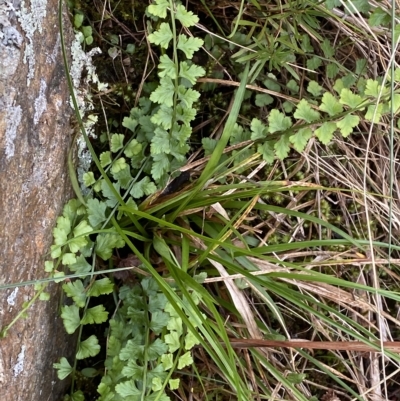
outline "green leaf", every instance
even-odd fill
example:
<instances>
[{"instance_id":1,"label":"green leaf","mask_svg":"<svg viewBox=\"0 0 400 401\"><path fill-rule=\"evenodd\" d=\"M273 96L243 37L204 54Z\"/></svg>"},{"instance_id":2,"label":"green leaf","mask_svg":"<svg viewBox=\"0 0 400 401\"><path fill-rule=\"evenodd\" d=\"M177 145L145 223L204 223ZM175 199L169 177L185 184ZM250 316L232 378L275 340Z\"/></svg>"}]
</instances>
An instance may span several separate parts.
<instances>
[{"instance_id":1,"label":"green leaf","mask_svg":"<svg viewBox=\"0 0 400 401\"><path fill-rule=\"evenodd\" d=\"M369 121L373 122L374 123L379 123L381 119L383 110L383 104L378 104L377 106L375 105L371 105L369 106L365 115L365 118Z\"/></svg>"},{"instance_id":2,"label":"green leaf","mask_svg":"<svg viewBox=\"0 0 400 401\"><path fill-rule=\"evenodd\" d=\"M134 139L129 142L124 151L125 156L129 158L133 157L132 156L140 154L142 150L142 144L140 143L135 139Z\"/></svg>"},{"instance_id":3,"label":"green leaf","mask_svg":"<svg viewBox=\"0 0 400 401\"><path fill-rule=\"evenodd\" d=\"M167 0L155 0L154 4L149 5L147 9L149 13L155 16L162 18L166 18L167 15L167 11L171 3Z\"/></svg>"},{"instance_id":4,"label":"green leaf","mask_svg":"<svg viewBox=\"0 0 400 401\"><path fill-rule=\"evenodd\" d=\"M126 345L121 351L119 354L119 358L123 361L135 359L139 359L143 358L144 350L144 345L141 343L143 342L142 338L138 335L133 339L131 339L127 341Z\"/></svg>"},{"instance_id":5,"label":"green leaf","mask_svg":"<svg viewBox=\"0 0 400 401\"><path fill-rule=\"evenodd\" d=\"M127 128L133 132L135 132L135 130L138 124L138 121L135 119L131 117L126 117L128 116L124 117L122 124L122 126Z\"/></svg>"},{"instance_id":6,"label":"green leaf","mask_svg":"<svg viewBox=\"0 0 400 401\"><path fill-rule=\"evenodd\" d=\"M205 156L208 156L212 154L217 144L217 140L210 138L203 138L202 141L202 145L205 152Z\"/></svg>"},{"instance_id":7,"label":"green leaf","mask_svg":"<svg viewBox=\"0 0 400 401\"><path fill-rule=\"evenodd\" d=\"M267 94L256 94L255 99L255 103L257 107L264 107L273 103L274 100L273 97Z\"/></svg>"},{"instance_id":8,"label":"green leaf","mask_svg":"<svg viewBox=\"0 0 400 401\"><path fill-rule=\"evenodd\" d=\"M77 30L78 29L80 28L82 24L84 19L84 15L80 13L78 13L74 15L74 26Z\"/></svg>"},{"instance_id":9,"label":"green leaf","mask_svg":"<svg viewBox=\"0 0 400 401\"><path fill-rule=\"evenodd\" d=\"M54 262L52 261L45 261L44 265L45 265L44 271L49 273L53 271L54 269Z\"/></svg>"},{"instance_id":10,"label":"green leaf","mask_svg":"<svg viewBox=\"0 0 400 401\"><path fill-rule=\"evenodd\" d=\"M126 47L126 51L128 54L133 55L135 53L136 47L133 43L128 43Z\"/></svg>"},{"instance_id":11,"label":"green leaf","mask_svg":"<svg viewBox=\"0 0 400 401\"><path fill-rule=\"evenodd\" d=\"M190 331L186 334L185 339L185 350L190 350L195 346L199 344L200 344L200 340L196 337L192 331Z\"/></svg>"},{"instance_id":12,"label":"green leaf","mask_svg":"<svg viewBox=\"0 0 400 401\"><path fill-rule=\"evenodd\" d=\"M85 401L85 399L84 395L81 390L78 390L73 393L69 401Z\"/></svg>"},{"instance_id":13,"label":"green leaf","mask_svg":"<svg viewBox=\"0 0 400 401\"><path fill-rule=\"evenodd\" d=\"M61 380L65 379L73 370L72 366L70 365L68 361L65 357L61 357L59 363L53 363L53 367L57 370L57 377Z\"/></svg>"},{"instance_id":14,"label":"green leaf","mask_svg":"<svg viewBox=\"0 0 400 401\"><path fill-rule=\"evenodd\" d=\"M335 91L339 94L341 93L341 92L345 87L345 86L342 79L341 80L340 78L336 80L334 85L333 87Z\"/></svg>"},{"instance_id":15,"label":"green leaf","mask_svg":"<svg viewBox=\"0 0 400 401\"><path fill-rule=\"evenodd\" d=\"M358 108L364 101L364 99L360 96L356 94L353 94L349 89L345 88L340 92L340 103L348 106L353 109ZM364 108L364 107L360 109L361 110L365 109Z\"/></svg>"},{"instance_id":16,"label":"green leaf","mask_svg":"<svg viewBox=\"0 0 400 401\"><path fill-rule=\"evenodd\" d=\"M326 73L328 78L330 79L334 79L337 75L339 71L339 67L334 63L329 63L326 67Z\"/></svg>"},{"instance_id":17,"label":"green leaf","mask_svg":"<svg viewBox=\"0 0 400 401\"><path fill-rule=\"evenodd\" d=\"M82 177L84 185L87 187L89 187L95 183L96 181L94 177L94 173L92 172L86 172L88 173L84 173Z\"/></svg>"},{"instance_id":18,"label":"green leaf","mask_svg":"<svg viewBox=\"0 0 400 401\"><path fill-rule=\"evenodd\" d=\"M50 293L46 292L41 292L39 296L39 300L43 301L47 301L50 300Z\"/></svg>"},{"instance_id":19,"label":"green leaf","mask_svg":"<svg viewBox=\"0 0 400 401\"><path fill-rule=\"evenodd\" d=\"M319 113L311 108L311 107L308 102L304 99L302 99L298 104L294 116L296 119L300 119L310 123L319 119L320 117Z\"/></svg>"},{"instance_id":20,"label":"green leaf","mask_svg":"<svg viewBox=\"0 0 400 401\"><path fill-rule=\"evenodd\" d=\"M83 26L81 30L81 31L86 39L90 37L91 35L92 37L92 28L89 24L89 26Z\"/></svg>"},{"instance_id":21,"label":"green leaf","mask_svg":"<svg viewBox=\"0 0 400 401\"><path fill-rule=\"evenodd\" d=\"M199 99L200 95L201 94L197 91L190 88L186 88L182 85L179 85L178 90L178 98L181 102L183 107L186 108L191 108L194 102L195 102Z\"/></svg>"},{"instance_id":22,"label":"green leaf","mask_svg":"<svg viewBox=\"0 0 400 401\"><path fill-rule=\"evenodd\" d=\"M70 199L64 207L63 211L63 215L64 217L69 219L69 221L73 221L75 218L77 214L77 212L81 205L81 203L79 200L75 199Z\"/></svg>"},{"instance_id":23,"label":"green leaf","mask_svg":"<svg viewBox=\"0 0 400 401\"><path fill-rule=\"evenodd\" d=\"M75 238L71 240L70 239L69 246L70 250L72 253L76 253L87 245L88 241L86 236L79 236L80 234L75 234ZM86 232L88 233L92 232L92 228L87 224L86 220L84 220L74 229L74 233L76 229L78 233L79 233L79 229L82 233L83 235L86 233L82 230L87 230Z\"/></svg>"},{"instance_id":24,"label":"green leaf","mask_svg":"<svg viewBox=\"0 0 400 401\"><path fill-rule=\"evenodd\" d=\"M313 53L314 51L314 49L310 41L310 36L306 34L302 34L304 35L301 35L301 49L306 53Z\"/></svg>"},{"instance_id":25,"label":"green leaf","mask_svg":"<svg viewBox=\"0 0 400 401\"><path fill-rule=\"evenodd\" d=\"M396 24L394 30L394 43L397 43L400 36L400 24Z\"/></svg>"},{"instance_id":26,"label":"green leaf","mask_svg":"<svg viewBox=\"0 0 400 401\"><path fill-rule=\"evenodd\" d=\"M368 0L349 0L345 3L351 13L354 13L356 11L367 14L369 11L371 7Z\"/></svg>"},{"instance_id":27,"label":"green leaf","mask_svg":"<svg viewBox=\"0 0 400 401\"><path fill-rule=\"evenodd\" d=\"M168 346L161 339L158 338L147 348L147 352L149 361L151 361L155 360L159 357L164 354L168 352Z\"/></svg>"},{"instance_id":28,"label":"green leaf","mask_svg":"<svg viewBox=\"0 0 400 401\"><path fill-rule=\"evenodd\" d=\"M156 192L157 188L155 184L152 182L148 176L146 176L140 181L134 184L131 189L130 194L133 198L140 198L144 196L144 195L148 196Z\"/></svg>"},{"instance_id":29,"label":"green leaf","mask_svg":"<svg viewBox=\"0 0 400 401\"><path fill-rule=\"evenodd\" d=\"M289 139L296 151L301 152L304 150L307 144L309 139L312 137L313 133L311 129L309 128L302 128L295 134L291 136L290 137Z\"/></svg>"},{"instance_id":30,"label":"green leaf","mask_svg":"<svg viewBox=\"0 0 400 401\"><path fill-rule=\"evenodd\" d=\"M173 331L168 334L165 335L164 338L165 343L168 345L168 350L170 353L174 353L177 349L179 349L181 345L180 342L180 336L177 332Z\"/></svg>"},{"instance_id":31,"label":"green leaf","mask_svg":"<svg viewBox=\"0 0 400 401\"><path fill-rule=\"evenodd\" d=\"M337 122L336 124L337 126L340 130L343 136L346 137L353 132L353 128L357 126L359 123L359 117L354 115L348 114L342 120Z\"/></svg>"},{"instance_id":32,"label":"green leaf","mask_svg":"<svg viewBox=\"0 0 400 401\"><path fill-rule=\"evenodd\" d=\"M295 106L292 102L286 101L284 101L282 105L283 106L283 110L288 114L292 113Z\"/></svg>"},{"instance_id":33,"label":"green leaf","mask_svg":"<svg viewBox=\"0 0 400 401\"><path fill-rule=\"evenodd\" d=\"M76 355L76 359L78 359L78 360L96 356L100 351L100 345L98 344L98 340L96 336L92 335L84 341L80 342L79 346L78 347L78 351Z\"/></svg>"},{"instance_id":34,"label":"green leaf","mask_svg":"<svg viewBox=\"0 0 400 401\"><path fill-rule=\"evenodd\" d=\"M287 376L288 381L293 384L301 384L307 377L307 375L303 373L289 373Z\"/></svg>"},{"instance_id":35,"label":"green leaf","mask_svg":"<svg viewBox=\"0 0 400 401\"><path fill-rule=\"evenodd\" d=\"M320 58L316 56L314 56L310 59L308 59L306 64L308 69L314 71L319 68L322 64L322 62Z\"/></svg>"},{"instance_id":36,"label":"green leaf","mask_svg":"<svg viewBox=\"0 0 400 401\"><path fill-rule=\"evenodd\" d=\"M165 153L169 154L171 150L170 149L170 135L167 131L160 128L157 128L154 133L154 135L151 141L151 154L154 155L158 154Z\"/></svg>"},{"instance_id":37,"label":"green leaf","mask_svg":"<svg viewBox=\"0 0 400 401\"><path fill-rule=\"evenodd\" d=\"M163 383L161 379L161 378L156 376L152 378L152 388L151 386L152 391L157 392L155 391L160 391L163 387Z\"/></svg>"},{"instance_id":38,"label":"green leaf","mask_svg":"<svg viewBox=\"0 0 400 401\"><path fill-rule=\"evenodd\" d=\"M368 79L366 83L365 91L365 95L369 95L374 97L378 97L379 96L380 86L377 80Z\"/></svg>"},{"instance_id":39,"label":"green leaf","mask_svg":"<svg viewBox=\"0 0 400 401\"><path fill-rule=\"evenodd\" d=\"M194 64L193 64L189 66L187 62L183 61L184 62L180 62L179 75L181 77L187 79L193 86L196 82L197 78L198 78L205 75L205 70L201 67Z\"/></svg>"},{"instance_id":40,"label":"green leaf","mask_svg":"<svg viewBox=\"0 0 400 401\"><path fill-rule=\"evenodd\" d=\"M111 156L111 152L109 151L105 151L107 152L102 152L100 155L100 163L103 168L110 164L112 161Z\"/></svg>"},{"instance_id":41,"label":"green leaf","mask_svg":"<svg viewBox=\"0 0 400 401\"><path fill-rule=\"evenodd\" d=\"M261 154L263 158L268 164L272 164L275 158L274 147L273 148L274 143L272 141L268 141L258 145L257 148L257 152Z\"/></svg>"},{"instance_id":42,"label":"green leaf","mask_svg":"<svg viewBox=\"0 0 400 401\"><path fill-rule=\"evenodd\" d=\"M149 298L148 308L149 312L153 313L163 311L167 303L167 300L164 294L157 292L156 294L152 294ZM156 292L158 289L158 283L157 288ZM147 289L146 292L147 294Z\"/></svg>"},{"instance_id":43,"label":"green leaf","mask_svg":"<svg viewBox=\"0 0 400 401\"><path fill-rule=\"evenodd\" d=\"M129 359L127 364L124 367L121 372L125 377L130 378L135 380L139 380L143 378L144 368L143 366L139 366L135 361L134 359Z\"/></svg>"},{"instance_id":44,"label":"green leaf","mask_svg":"<svg viewBox=\"0 0 400 401\"><path fill-rule=\"evenodd\" d=\"M195 120L196 114L196 110L193 108L189 108L183 107L179 105L176 110L176 117L177 121L182 121L184 125L189 126L190 126L191 121Z\"/></svg>"},{"instance_id":45,"label":"green leaf","mask_svg":"<svg viewBox=\"0 0 400 401\"><path fill-rule=\"evenodd\" d=\"M393 111L395 114L399 111L400 105L400 94L396 93L395 93L390 101L388 106L390 110L391 106L391 105L393 101Z\"/></svg>"},{"instance_id":46,"label":"green leaf","mask_svg":"<svg viewBox=\"0 0 400 401\"><path fill-rule=\"evenodd\" d=\"M106 277L101 279L95 280L88 290L88 296L92 297L93 296L95 297L112 293L114 289L114 285L110 280L110 279Z\"/></svg>"},{"instance_id":47,"label":"green leaf","mask_svg":"<svg viewBox=\"0 0 400 401\"><path fill-rule=\"evenodd\" d=\"M158 66L159 70L158 75L161 77L167 76L172 79L176 79L177 75L177 65L172 61L168 55L165 54L160 57L160 62Z\"/></svg>"},{"instance_id":48,"label":"green leaf","mask_svg":"<svg viewBox=\"0 0 400 401\"><path fill-rule=\"evenodd\" d=\"M291 93L296 94L298 93L300 89L298 84L295 80L291 79L287 84L286 86L290 91Z\"/></svg>"},{"instance_id":49,"label":"green leaf","mask_svg":"<svg viewBox=\"0 0 400 401\"><path fill-rule=\"evenodd\" d=\"M167 329L170 331L176 331L180 337L183 331L182 319L178 316L171 315L170 311L168 314L170 315L170 319L167 325ZM170 304L167 304L165 308L165 311L167 311Z\"/></svg>"},{"instance_id":50,"label":"green leaf","mask_svg":"<svg viewBox=\"0 0 400 401\"><path fill-rule=\"evenodd\" d=\"M323 94L322 101L322 102L319 108L323 111L327 113L332 117L343 112L343 106L339 103L338 99L334 97L331 93L327 92Z\"/></svg>"},{"instance_id":51,"label":"green leaf","mask_svg":"<svg viewBox=\"0 0 400 401\"><path fill-rule=\"evenodd\" d=\"M251 136L251 140L255 141L256 140L260 139L264 139L267 137L268 129L259 119L255 118L253 118L250 127L252 132Z\"/></svg>"},{"instance_id":52,"label":"green leaf","mask_svg":"<svg viewBox=\"0 0 400 401\"><path fill-rule=\"evenodd\" d=\"M325 122L317 129L316 129L315 133L320 142L326 145L332 140L334 132L335 132L337 128L336 123L330 122Z\"/></svg>"},{"instance_id":53,"label":"green leaf","mask_svg":"<svg viewBox=\"0 0 400 401\"><path fill-rule=\"evenodd\" d=\"M164 22L162 22L158 30L148 35L148 39L150 43L153 43L162 47L162 48L167 49L169 45L169 43L173 37L173 34L170 27L168 23Z\"/></svg>"},{"instance_id":54,"label":"green leaf","mask_svg":"<svg viewBox=\"0 0 400 401\"><path fill-rule=\"evenodd\" d=\"M161 311L157 311L153 313L152 312L151 319L150 326L149 326L152 331L157 334L160 334L164 327L166 327L170 318L169 314L166 313Z\"/></svg>"},{"instance_id":55,"label":"green leaf","mask_svg":"<svg viewBox=\"0 0 400 401\"><path fill-rule=\"evenodd\" d=\"M154 114L151 118L151 122L162 127L165 130L169 130L172 126L172 121L174 114L174 109L165 105L161 105L156 114ZM159 129L161 128L156 128Z\"/></svg>"},{"instance_id":56,"label":"green leaf","mask_svg":"<svg viewBox=\"0 0 400 401\"><path fill-rule=\"evenodd\" d=\"M114 174L119 172L122 170L123 170L128 167L125 158L121 157L114 161L111 167L111 172Z\"/></svg>"},{"instance_id":57,"label":"green leaf","mask_svg":"<svg viewBox=\"0 0 400 401\"><path fill-rule=\"evenodd\" d=\"M118 234L114 233L108 233L106 234L98 234L96 241L96 254L104 260L107 260L111 257L113 248L122 248L125 244L124 240Z\"/></svg>"},{"instance_id":58,"label":"green leaf","mask_svg":"<svg viewBox=\"0 0 400 401\"><path fill-rule=\"evenodd\" d=\"M276 109L273 109L268 117L269 125L268 129L270 133L273 133L279 131L284 131L291 127L292 123L290 117L285 117L285 115Z\"/></svg>"},{"instance_id":59,"label":"green leaf","mask_svg":"<svg viewBox=\"0 0 400 401\"><path fill-rule=\"evenodd\" d=\"M92 227L96 228L98 225L106 220L106 216L105 214L107 207L107 205L103 202L101 202L97 199L89 199L87 202L87 206L88 218L90 223Z\"/></svg>"},{"instance_id":60,"label":"green leaf","mask_svg":"<svg viewBox=\"0 0 400 401\"><path fill-rule=\"evenodd\" d=\"M155 103L162 104L169 107L173 107L174 84L170 77L166 76L160 79L160 85L152 92L150 96L150 100Z\"/></svg>"},{"instance_id":61,"label":"green leaf","mask_svg":"<svg viewBox=\"0 0 400 401\"><path fill-rule=\"evenodd\" d=\"M262 81L265 87L270 90L273 91L281 93L281 87L279 83L278 84L277 79L275 75L271 73L269 73L268 76L268 78Z\"/></svg>"},{"instance_id":62,"label":"green leaf","mask_svg":"<svg viewBox=\"0 0 400 401\"><path fill-rule=\"evenodd\" d=\"M62 216L61 216L57 218L57 224L53 231L54 240L54 244L59 245L64 245L67 241L67 237L68 235L71 231L71 223L69 218Z\"/></svg>"},{"instance_id":63,"label":"green leaf","mask_svg":"<svg viewBox=\"0 0 400 401\"><path fill-rule=\"evenodd\" d=\"M135 400L136 401L136 398L133 398L133 397L139 397L142 393L136 386L134 380L125 381L116 385L115 388L116 391L120 396L124 398L131 397L131 398L128 399L133 401ZM137 398L137 401L139 401L139 398Z\"/></svg>"},{"instance_id":64,"label":"green leaf","mask_svg":"<svg viewBox=\"0 0 400 401\"><path fill-rule=\"evenodd\" d=\"M157 181L168 171L170 167L170 163L167 155L163 153L164 154L158 154L152 155L153 161L152 167L151 170L152 177Z\"/></svg>"},{"instance_id":65,"label":"green leaf","mask_svg":"<svg viewBox=\"0 0 400 401\"><path fill-rule=\"evenodd\" d=\"M163 366L164 370L165 371L166 371L172 368L173 364L173 354L169 353L167 354L163 354L161 357L161 362Z\"/></svg>"},{"instance_id":66,"label":"green leaf","mask_svg":"<svg viewBox=\"0 0 400 401\"><path fill-rule=\"evenodd\" d=\"M198 38L190 37L188 37L185 35L180 34L178 37L178 41L177 48L185 53L185 55L188 59L192 59L193 56L195 52L199 50L204 43L202 39Z\"/></svg>"},{"instance_id":67,"label":"green leaf","mask_svg":"<svg viewBox=\"0 0 400 401\"><path fill-rule=\"evenodd\" d=\"M64 253L62 257L62 264L67 265L65 266L71 265L75 263L76 263L76 257L74 253Z\"/></svg>"},{"instance_id":68,"label":"green leaf","mask_svg":"<svg viewBox=\"0 0 400 401\"><path fill-rule=\"evenodd\" d=\"M92 232L93 230L86 220L82 220L74 229L73 231L74 237L76 237L88 234Z\"/></svg>"},{"instance_id":69,"label":"green leaf","mask_svg":"<svg viewBox=\"0 0 400 401\"><path fill-rule=\"evenodd\" d=\"M360 75L366 73L367 69L367 60L362 58L363 59L360 59L356 60L356 68L355 70L356 74Z\"/></svg>"},{"instance_id":70,"label":"green leaf","mask_svg":"<svg viewBox=\"0 0 400 401\"><path fill-rule=\"evenodd\" d=\"M316 97L320 96L321 93L323 89L316 81L312 80L308 83L307 91Z\"/></svg>"},{"instance_id":71,"label":"green leaf","mask_svg":"<svg viewBox=\"0 0 400 401\"><path fill-rule=\"evenodd\" d=\"M175 16L181 23L184 27L188 28L192 26L193 26L199 22L199 18L192 12L191 11L187 11L183 5L179 4L178 6L177 4Z\"/></svg>"},{"instance_id":72,"label":"green leaf","mask_svg":"<svg viewBox=\"0 0 400 401\"><path fill-rule=\"evenodd\" d=\"M81 273L86 273L90 272L92 267L91 266L86 260L84 256L80 255L80 256L76 258L76 262L70 265L69 264L69 268L72 272Z\"/></svg>"},{"instance_id":73,"label":"green leaf","mask_svg":"<svg viewBox=\"0 0 400 401\"><path fill-rule=\"evenodd\" d=\"M107 207L108 205L111 209L112 208L118 203L118 200L114 193L110 188L108 184L104 179L102 182L101 180L101 189L104 197L108 198L109 199L106 201ZM118 183L113 183L113 185L118 194L119 192L120 194L120 184Z\"/></svg>"},{"instance_id":74,"label":"green leaf","mask_svg":"<svg viewBox=\"0 0 400 401\"><path fill-rule=\"evenodd\" d=\"M400 68L396 68L394 74L394 78L395 82L400 82Z\"/></svg>"},{"instance_id":75,"label":"green leaf","mask_svg":"<svg viewBox=\"0 0 400 401\"><path fill-rule=\"evenodd\" d=\"M108 316L108 312L105 309L103 305L97 305L97 306L90 308L86 309L86 310L80 323L83 325L88 324L99 324L104 322L107 321Z\"/></svg>"},{"instance_id":76,"label":"green leaf","mask_svg":"<svg viewBox=\"0 0 400 401\"><path fill-rule=\"evenodd\" d=\"M380 7L376 7L372 13L370 14L368 22L369 26L373 27L378 26L388 26L390 23L390 15Z\"/></svg>"},{"instance_id":77,"label":"green leaf","mask_svg":"<svg viewBox=\"0 0 400 401\"><path fill-rule=\"evenodd\" d=\"M74 305L70 305L72 306L63 306L61 309L61 316L63 320L64 327L68 334L73 334L75 331L80 325L80 321L79 310L78 306Z\"/></svg>"},{"instance_id":78,"label":"green leaf","mask_svg":"<svg viewBox=\"0 0 400 401\"><path fill-rule=\"evenodd\" d=\"M91 45L93 43L94 39L92 35L87 36L85 35L84 34L85 38L85 42L87 45ZM91 30L91 27L90 28Z\"/></svg>"},{"instance_id":79,"label":"green leaf","mask_svg":"<svg viewBox=\"0 0 400 401\"><path fill-rule=\"evenodd\" d=\"M110 148L111 152L115 153L119 151L119 150L123 148L123 144L125 136L122 134L113 134L111 135Z\"/></svg>"},{"instance_id":80,"label":"green leaf","mask_svg":"<svg viewBox=\"0 0 400 401\"><path fill-rule=\"evenodd\" d=\"M178 378L176 379L171 379L168 381L168 385L170 389L170 390L174 391L172 390L177 390L179 387L180 383L180 379Z\"/></svg>"},{"instance_id":81,"label":"green leaf","mask_svg":"<svg viewBox=\"0 0 400 401\"><path fill-rule=\"evenodd\" d=\"M229 140L231 145L237 144L251 139L251 134L249 130L244 130L243 127L235 123L233 129L231 133L230 140Z\"/></svg>"},{"instance_id":82,"label":"green leaf","mask_svg":"<svg viewBox=\"0 0 400 401\"><path fill-rule=\"evenodd\" d=\"M326 3L326 7L330 10L331 10L335 7L337 7L341 5L342 4L341 0L326 0L325 5Z\"/></svg>"},{"instance_id":83,"label":"green leaf","mask_svg":"<svg viewBox=\"0 0 400 401\"><path fill-rule=\"evenodd\" d=\"M189 366L193 364L193 359L190 351L186 352L186 353L179 357L178 364L178 368L179 370L187 366Z\"/></svg>"},{"instance_id":84,"label":"green leaf","mask_svg":"<svg viewBox=\"0 0 400 401\"><path fill-rule=\"evenodd\" d=\"M82 375L87 378L93 378L97 376L98 374L98 370L94 368L89 367L81 370Z\"/></svg>"},{"instance_id":85,"label":"green leaf","mask_svg":"<svg viewBox=\"0 0 400 401\"><path fill-rule=\"evenodd\" d=\"M286 133L286 135L282 135L280 139L275 143L274 148L277 156L280 160L284 160L287 157L290 150L290 144L289 137Z\"/></svg>"},{"instance_id":86,"label":"green leaf","mask_svg":"<svg viewBox=\"0 0 400 401\"><path fill-rule=\"evenodd\" d=\"M63 284L62 287L64 291L67 296L72 298L75 303L78 307L82 308L86 305L85 304L87 298L85 289L81 280L76 280L73 282L71 282Z\"/></svg>"},{"instance_id":87,"label":"green leaf","mask_svg":"<svg viewBox=\"0 0 400 401\"><path fill-rule=\"evenodd\" d=\"M98 398L98 401L115 401L115 393L111 391L110 386L107 385L103 382L101 382L98 387L97 390L97 391L101 396L102 397Z\"/></svg>"},{"instance_id":88,"label":"green leaf","mask_svg":"<svg viewBox=\"0 0 400 401\"><path fill-rule=\"evenodd\" d=\"M329 40L325 38L321 44L321 49L323 50L325 58L329 58L328 59L333 57L335 53L335 51L331 44Z\"/></svg>"}]
</instances>

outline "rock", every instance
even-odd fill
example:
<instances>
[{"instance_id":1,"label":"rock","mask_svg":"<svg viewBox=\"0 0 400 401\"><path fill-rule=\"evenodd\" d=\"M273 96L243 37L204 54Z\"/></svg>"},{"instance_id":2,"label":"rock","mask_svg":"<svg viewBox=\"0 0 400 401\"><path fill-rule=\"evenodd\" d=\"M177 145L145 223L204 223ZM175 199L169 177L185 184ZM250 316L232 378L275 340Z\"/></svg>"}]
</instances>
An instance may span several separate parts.
<instances>
[{"instance_id":1,"label":"rock","mask_svg":"<svg viewBox=\"0 0 400 401\"><path fill-rule=\"evenodd\" d=\"M21 2L0 0L0 212L0 285L22 282L46 277L44 262L52 241L52 230L65 202L72 195L68 179L67 153L71 142L69 94L62 59L60 43L57 0ZM49 302L38 301L29 309L27 319L20 318L9 330L6 337L0 339L0 385L2 401L55 401L60 399L68 382L58 380L53 364L62 356L74 354L73 338L65 333L59 314L60 290L55 283L48 286L51 297ZM35 294L33 285L0 291L0 330L10 324L22 309L22 304ZM66 32L66 44L69 48L73 36L70 27ZM64 11L64 26L69 27L69 22Z\"/></svg>"}]
</instances>

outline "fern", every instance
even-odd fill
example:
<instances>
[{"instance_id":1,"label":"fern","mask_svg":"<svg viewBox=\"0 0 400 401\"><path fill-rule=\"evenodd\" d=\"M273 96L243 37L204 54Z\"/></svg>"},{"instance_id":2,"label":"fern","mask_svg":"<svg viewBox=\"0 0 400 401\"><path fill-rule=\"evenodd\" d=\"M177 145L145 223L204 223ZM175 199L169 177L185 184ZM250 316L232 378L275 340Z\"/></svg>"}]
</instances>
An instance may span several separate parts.
<instances>
[{"instance_id":1,"label":"fern","mask_svg":"<svg viewBox=\"0 0 400 401\"><path fill-rule=\"evenodd\" d=\"M352 89L346 88L342 79L338 79L334 87L338 94L337 96L325 91L321 97L321 87L314 81L310 82L308 91L315 95L319 94L319 105L313 105L304 98L297 104L291 114L296 121L295 125L290 116L277 109L272 109L268 115L268 125L255 118L251 121L250 127L251 131L251 139L257 142L257 152L261 154L264 160L271 164L275 157L282 160L287 157L292 147L300 153L304 150L310 138L314 136L322 143L326 145L332 140L335 132L345 137L353 133L355 129L359 125L361 118L375 124L379 124L384 116L389 114L392 101L397 114L400 108L400 93L395 93L391 101L390 97L389 82L387 87L382 87L378 80L367 79L365 85ZM396 75L396 82L399 82L400 68Z\"/></svg>"},{"instance_id":2,"label":"fern","mask_svg":"<svg viewBox=\"0 0 400 401\"><path fill-rule=\"evenodd\" d=\"M159 85L151 95L149 100L159 105L150 120L155 126L154 133L151 139L150 153L153 159L151 173L153 178L156 182L165 181L166 174L187 162L185 156L189 149L187 142L192 132L190 124L196 116L196 111L193 107L193 103L200 97L200 93L192 88L198 78L205 75L205 70L190 61L203 44L202 39L190 37L184 34L177 35L177 22L187 29L198 22L198 17L192 13L185 10L183 6L172 1L158 0L148 8L149 13L165 19L169 13L171 23L161 22L159 29L149 35L149 41L166 49L170 48L172 40L172 60L167 54L163 54L160 58L159 70L158 74L160 78Z\"/></svg>"}]
</instances>

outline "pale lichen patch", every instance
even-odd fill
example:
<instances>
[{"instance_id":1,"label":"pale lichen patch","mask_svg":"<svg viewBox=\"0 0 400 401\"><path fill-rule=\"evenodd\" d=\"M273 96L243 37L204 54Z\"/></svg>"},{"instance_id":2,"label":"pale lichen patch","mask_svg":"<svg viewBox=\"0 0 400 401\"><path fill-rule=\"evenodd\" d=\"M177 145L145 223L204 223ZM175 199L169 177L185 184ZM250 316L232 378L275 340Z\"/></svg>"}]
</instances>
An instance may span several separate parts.
<instances>
[{"instance_id":1,"label":"pale lichen patch","mask_svg":"<svg viewBox=\"0 0 400 401\"><path fill-rule=\"evenodd\" d=\"M85 130L88 136L95 137L94 130L94 126L97 121L97 117L92 115L87 116L88 112L93 109L93 106L90 93L87 88L91 84L97 85L97 89L99 92L107 89L108 84L101 83L97 75L92 60L95 55L101 53L100 48L94 48L85 53L81 45L82 37L82 33L78 32L71 46L72 65L70 70L70 74L73 81L74 91L79 110L80 115L84 120ZM89 191L83 183L83 176L88 170L92 161L91 155L82 136L77 139L78 155L78 165L77 167L78 179L81 185L81 189L84 194ZM86 70L85 82L81 85L82 70ZM73 108L73 103L71 100L71 105Z\"/></svg>"},{"instance_id":2,"label":"pale lichen patch","mask_svg":"<svg viewBox=\"0 0 400 401\"><path fill-rule=\"evenodd\" d=\"M15 304L16 297L19 289L20 288L16 287L7 298L7 301L8 305L12 306L16 305Z\"/></svg>"},{"instance_id":3,"label":"pale lichen patch","mask_svg":"<svg viewBox=\"0 0 400 401\"><path fill-rule=\"evenodd\" d=\"M24 367L25 351L26 347L27 346L23 345L21 346L21 350L17 357L17 361L13 368L14 376L15 377L19 376L22 372Z\"/></svg>"},{"instance_id":4,"label":"pale lichen patch","mask_svg":"<svg viewBox=\"0 0 400 401\"><path fill-rule=\"evenodd\" d=\"M19 125L21 121L22 111L20 106L11 106L7 108L6 122L5 143L5 151L6 159L13 157L15 152L15 146L14 142L16 138L17 134L17 130Z\"/></svg>"},{"instance_id":5,"label":"pale lichen patch","mask_svg":"<svg viewBox=\"0 0 400 401\"><path fill-rule=\"evenodd\" d=\"M35 108L34 117L34 122L35 126L38 123L41 116L46 110L47 106L46 93L47 85L44 79L42 78L40 83L39 94L37 98L35 99L34 104L34 110Z\"/></svg>"},{"instance_id":6,"label":"pale lichen patch","mask_svg":"<svg viewBox=\"0 0 400 401\"><path fill-rule=\"evenodd\" d=\"M25 46L24 59L24 63L28 63L27 85L29 86L30 82L34 75L35 59L35 53L33 43L33 36L36 31L42 34L42 22L46 16L47 0L30 0L30 11L26 8L24 0L22 1L20 10L17 11L18 21L19 21L28 41Z\"/></svg>"}]
</instances>

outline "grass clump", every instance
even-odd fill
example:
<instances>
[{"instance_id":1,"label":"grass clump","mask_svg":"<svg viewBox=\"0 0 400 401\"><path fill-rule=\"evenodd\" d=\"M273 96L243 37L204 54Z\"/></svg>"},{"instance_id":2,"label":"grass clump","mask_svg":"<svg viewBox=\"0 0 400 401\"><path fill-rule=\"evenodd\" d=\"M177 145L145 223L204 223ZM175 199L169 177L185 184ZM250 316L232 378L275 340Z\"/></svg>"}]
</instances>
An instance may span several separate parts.
<instances>
[{"instance_id":1,"label":"grass clump","mask_svg":"<svg viewBox=\"0 0 400 401\"><path fill-rule=\"evenodd\" d=\"M387 186L397 168L393 158L397 148L396 140L400 69L389 71L391 50L387 45L392 11L368 2L308 1L265 4L261 2L188 2L187 6L174 0L155 0L145 7L124 2L90 7L84 2L75 5L74 24L87 48L98 42L104 54L97 58L99 76L111 89L90 94L100 121L94 127L98 140L89 140L79 113L77 118L94 162L81 180L75 187L79 199L67 203L54 231L55 240L46 269L55 278L76 277L62 286L68 300L61 313L67 333L79 333L75 361L61 360L55 364L60 379L72 376L71 392L65 399L130 400L206 399L219 400L259 400L268 399L317 400L390 398L395 388L399 358L395 341L399 325L395 310L400 297L393 289L397 288L398 222L397 186ZM90 394L80 383L85 376L97 390ZM370 352L366 360L359 351Z\"/></svg>"}]
</instances>

